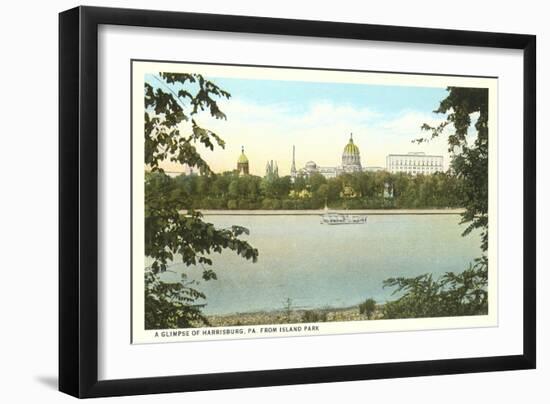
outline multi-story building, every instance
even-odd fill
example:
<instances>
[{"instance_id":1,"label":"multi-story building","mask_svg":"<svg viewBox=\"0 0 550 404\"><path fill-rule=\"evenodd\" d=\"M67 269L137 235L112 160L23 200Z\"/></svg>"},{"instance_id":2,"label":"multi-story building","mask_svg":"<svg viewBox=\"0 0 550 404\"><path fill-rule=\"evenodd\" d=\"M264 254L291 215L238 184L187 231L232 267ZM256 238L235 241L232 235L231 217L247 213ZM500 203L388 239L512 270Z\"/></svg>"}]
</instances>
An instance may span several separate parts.
<instances>
[{"instance_id":1,"label":"multi-story building","mask_svg":"<svg viewBox=\"0 0 550 404\"><path fill-rule=\"evenodd\" d=\"M427 155L423 152L410 152L406 154L389 154L386 158L386 170L391 173L397 173L401 172L414 175L421 174L431 174L444 171L443 166L443 156L439 155Z\"/></svg>"}]
</instances>

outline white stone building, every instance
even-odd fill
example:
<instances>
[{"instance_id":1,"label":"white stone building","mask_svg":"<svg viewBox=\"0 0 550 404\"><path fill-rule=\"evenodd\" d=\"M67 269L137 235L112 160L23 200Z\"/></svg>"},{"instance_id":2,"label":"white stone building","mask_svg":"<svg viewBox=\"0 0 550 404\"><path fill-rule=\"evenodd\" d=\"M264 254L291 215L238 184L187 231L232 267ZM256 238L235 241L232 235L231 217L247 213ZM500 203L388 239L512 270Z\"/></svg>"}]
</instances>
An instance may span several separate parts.
<instances>
[{"instance_id":1,"label":"white stone building","mask_svg":"<svg viewBox=\"0 0 550 404\"><path fill-rule=\"evenodd\" d=\"M444 171L443 164L443 156L439 155L427 155L423 152L410 152L406 154L391 154L386 157L386 170L391 173L397 173L401 172L414 175L421 174L431 174Z\"/></svg>"}]
</instances>

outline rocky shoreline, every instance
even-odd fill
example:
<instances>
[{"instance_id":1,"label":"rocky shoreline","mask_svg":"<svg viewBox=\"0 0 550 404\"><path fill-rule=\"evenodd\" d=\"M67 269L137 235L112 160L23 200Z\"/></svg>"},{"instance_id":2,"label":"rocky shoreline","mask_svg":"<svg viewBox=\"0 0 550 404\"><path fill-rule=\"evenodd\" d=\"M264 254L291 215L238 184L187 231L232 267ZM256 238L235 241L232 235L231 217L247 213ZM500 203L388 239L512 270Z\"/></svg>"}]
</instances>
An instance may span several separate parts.
<instances>
[{"instance_id":1,"label":"rocky shoreline","mask_svg":"<svg viewBox=\"0 0 550 404\"><path fill-rule=\"evenodd\" d=\"M212 315L206 316L212 327L231 326L254 325L281 324L310 323L348 321L363 321L368 319L367 314L361 314L357 305L343 308L327 308L306 310L302 309L263 311L244 313L236 313L221 315ZM370 319L377 319L381 318L381 306L379 305Z\"/></svg>"}]
</instances>

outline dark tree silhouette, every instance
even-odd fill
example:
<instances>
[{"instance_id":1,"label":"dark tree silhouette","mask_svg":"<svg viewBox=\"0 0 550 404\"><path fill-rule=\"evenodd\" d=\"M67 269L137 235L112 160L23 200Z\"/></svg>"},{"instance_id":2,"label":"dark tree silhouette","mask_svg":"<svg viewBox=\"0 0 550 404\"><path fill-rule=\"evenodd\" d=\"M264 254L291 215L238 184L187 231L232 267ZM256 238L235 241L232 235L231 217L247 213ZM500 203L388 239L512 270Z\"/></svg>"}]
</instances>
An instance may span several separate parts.
<instances>
[{"instance_id":1,"label":"dark tree silhouette","mask_svg":"<svg viewBox=\"0 0 550 404\"><path fill-rule=\"evenodd\" d=\"M212 224L204 222L201 214L192 208L189 195L184 188L177 186L176 181L164 174L160 162L170 161L198 168L204 178L212 176L212 171L195 147L199 143L212 150L216 147L224 147L225 143L216 133L199 125L195 118L199 112L206 111L215 119L226 119L225 114L219 109L216 99L229 98L230 94L198 74L172 73L160 73L153 78L161 85L157 88L146 82L144 89L145 114L144 118L145 168L150 171L145 178L145 254L152 259L152 264L145 269L145 329L189 327L208 322L201 312L203 305L196 301L206 297L196 287L195 283L187 280L187 275L183 274L180 282L174 283L163 282L159 274L167 270L168 265L178 257L188 266L198 265L203 268L202 276L204 280L216 279L216 273L209 268L212 262L208 255L227 249L234 251L245 259L256 261L259 252L239 237L248 230L237 225L227 229L217 229ZM183 131L181 123L187 123L187 131Z\"/></svg>"}]
</instances>

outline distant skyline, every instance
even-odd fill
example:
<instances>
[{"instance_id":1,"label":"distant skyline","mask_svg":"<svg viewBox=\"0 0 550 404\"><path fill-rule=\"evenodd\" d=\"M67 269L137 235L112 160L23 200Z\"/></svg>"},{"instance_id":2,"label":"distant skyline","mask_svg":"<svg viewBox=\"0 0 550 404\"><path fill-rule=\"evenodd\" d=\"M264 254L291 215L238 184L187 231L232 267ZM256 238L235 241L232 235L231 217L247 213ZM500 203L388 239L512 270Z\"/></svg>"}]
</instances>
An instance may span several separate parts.
<instances>
[{"instance_id":1,"label":"distant skyline","mask_svg":"<svg viewBox=\"0 0 550 404\"><path fill-rule=\"evenodd\" d=\"M307 161L314 161L321 166L337 166L341 164L341 154L352 132L355 144L360 148L362 166L384 166L387 154L405 154L409 152L422 152L444 156L444 168L448 168L449 156L446 136L421 145L411 142L429 133L419 130L423 123L435 124L443 120L444 116L432 112L447 93L445 88L320 82L247 79L205 76L231 94L231 98L219 100L220 109L227 115L227 120L216 120L206 113L199 114L196 119L202 126L216 132L226 143L226 149L217 148L213 151L198 146L201 154L215 172L234 170L243 145L250 162L250 174L264 175L267 161L277 161L280 175L289 175L292 158L292 146L296 145L296 164L298 169L303 167ZM181 167L167 162L163 167L170 171L182 171ZM159 81L147 74L146 81L155 87L160 86Z\"/></svg>"}]
</instances>

